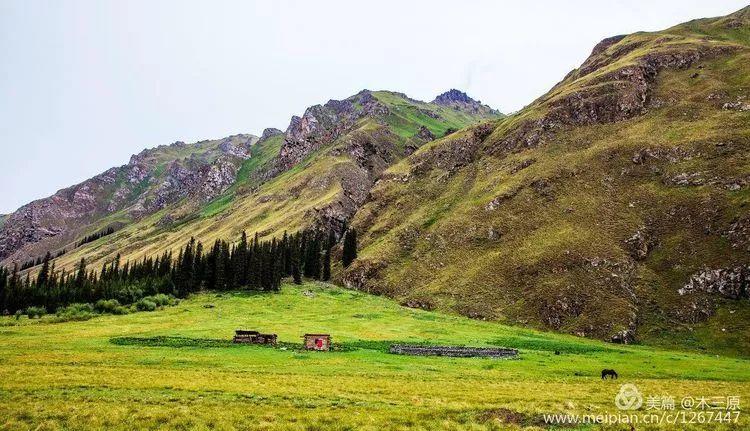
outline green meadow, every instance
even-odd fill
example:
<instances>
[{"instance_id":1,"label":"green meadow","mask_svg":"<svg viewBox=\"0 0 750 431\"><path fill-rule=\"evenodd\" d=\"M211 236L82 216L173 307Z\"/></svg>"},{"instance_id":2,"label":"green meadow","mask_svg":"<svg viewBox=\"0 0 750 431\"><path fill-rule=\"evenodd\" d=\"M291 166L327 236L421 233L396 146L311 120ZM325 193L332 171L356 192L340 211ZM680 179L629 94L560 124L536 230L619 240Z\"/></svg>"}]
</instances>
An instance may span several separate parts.
<instances>
[{"instance_id":1,"label":"green meadow","mask_svg":"<svg viewBox=\"0 0 750 431\"><path fill-rule=\"evenodd\" d=\"M425 430L544 429L556 428L544 421L544 414L618 414L614 399L622 383L634 383L643 395L644 405L634 413L647 414L645 399L650 395L674 397L678 405L683 397L739 396L743 407L750 399L750 360L656 349L648 346L623 346L402 307L388 299L315 282L300 286L284 285L280 294L212 293L196 294L177 305L152 312L98 316L85 321L55 322L52 316L36 319L5 317L0 320L0 430L135 429L257 429L272 430L421 429ZM386 353L391 342L514 347L521 351L518 360L403 356ZM232 331L242 328L278 333L280 343L277 348L231 344ZM331 333L337 350L329 352L300 351L301 337L306 332ZM636 429L750 429L750 420L740 412L738 423L725 423L640 426ZM567 429L630 429L629 425L592 425L558 426ZM617 370L620 379L602 381L599 374L604 367Z\"/></svg>"}]
</instances>

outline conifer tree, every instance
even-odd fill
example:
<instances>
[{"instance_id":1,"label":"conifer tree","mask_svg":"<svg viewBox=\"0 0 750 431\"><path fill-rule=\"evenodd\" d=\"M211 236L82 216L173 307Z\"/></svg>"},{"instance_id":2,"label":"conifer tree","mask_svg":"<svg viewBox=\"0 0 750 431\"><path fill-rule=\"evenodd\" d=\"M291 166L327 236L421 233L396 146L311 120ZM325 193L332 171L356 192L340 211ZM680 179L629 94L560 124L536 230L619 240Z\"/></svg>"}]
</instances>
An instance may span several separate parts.
<instances>
[{"instance_id":1,"label":"conifer tree","mask_svg":"<svg viewBox=\"0 0 750 431\"><path fill-rule=\"evenodd\" d=\"M203 246L201 242L198 242L196 246L195 257L195 276L194 291L199 291L204 287L206 278L206 267L205 258L203 255Z\"/></svg>"},{"instance_id":2,"label":"conifer tree","mask_svg":"<svg viewBox=\"0 0 750 431\"><path fill-rule=\"evenodd\" d=\"M308 242L306 260L304 270L304 275L309 278L320 279L320 242L316 233L313 233Z\"/></svg>"},{"instance_id":3,"label":"conifer tree","mask_svg":"<svg viewBox=\"0 0 750 431\"><path fill-rule=\"evenodd\" d=\"M49 280L50 274L50 268L51 254L48 250L42 262L42 266L36 280L36 284L38 288L46 288Z\"/></svg>"},{"instance_id":4,"label":"conifer tree","mask_svg":"<svg viewBox=\"0 0 750 431\"><path fill-rule=\"evenodd\" d=\"M342 256L342 263L344 267L348 267L357 257L357 239L356 230L352 229L348 229L344 237Z\"/></svg>"},{"instance_id":5,"label":"conifer tree","mask_svg":"<svg viewBox=\"0 0 750 431\"><path fill-rule=\"evenodd\" d=\"M238 286L247 286L248 282L248 265L247 257L248 245L246 232L242 231L241 237L240 241L235 250L232 257L235 276L235 284Z\"/></svg>"}]
</instances>

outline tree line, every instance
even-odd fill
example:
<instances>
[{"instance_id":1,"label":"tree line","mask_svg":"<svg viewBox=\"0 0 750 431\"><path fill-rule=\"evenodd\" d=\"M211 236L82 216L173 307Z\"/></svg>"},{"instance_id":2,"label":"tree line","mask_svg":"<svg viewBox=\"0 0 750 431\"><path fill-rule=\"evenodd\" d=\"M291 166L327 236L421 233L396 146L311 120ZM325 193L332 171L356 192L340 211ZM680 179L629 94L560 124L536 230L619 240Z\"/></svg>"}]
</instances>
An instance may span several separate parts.
<instances>
[{"instance_id":1,"label":"tree line","mask_svg":"<svg viewBox=\"0 0 750 431\"><path fill-rule=\"evenodd\" d=\"M106 262L98 269L89 269L83 257L73 271L56 270L53 255L48 252L40 263L41 267L34 280L27 271L24 277L16 263L11 270L0 266L0 310L10 314L31 307L44 307L48 312L73 303L91 303L101 300L115 299L122 304L131 304L146 296L158 294L168 294L180 297L203 290L224 291L238 289L273 292L278 291L283 277L290 277L299 285L304 277L327 281L331 276L331 253L338 240L335 233L308 229L289 235L285 232L282 238L260 241L257 234L250 240L243 231L238 242L233 244L217 239L209 248L192 238L174 255L171 250L155 257L145 257L141 260L121 262L119 253L111 262ZM350 228L344 235L343 242L342 262L346 268L356 257L356 232Z\"/></svg>"},{"instance_id":2,"label":"tree line","mask_svg":"<svg viewBox=\"0 0 750 431\"><path fill-rule=\"evenodd\" d=\"M115 232L114 227L110 226L107 228L89 235L84 237L80 241L76 243L76 247L79 247L85 244L89 243L106 236L110 235Z\"/></svg>"}]
</instances>

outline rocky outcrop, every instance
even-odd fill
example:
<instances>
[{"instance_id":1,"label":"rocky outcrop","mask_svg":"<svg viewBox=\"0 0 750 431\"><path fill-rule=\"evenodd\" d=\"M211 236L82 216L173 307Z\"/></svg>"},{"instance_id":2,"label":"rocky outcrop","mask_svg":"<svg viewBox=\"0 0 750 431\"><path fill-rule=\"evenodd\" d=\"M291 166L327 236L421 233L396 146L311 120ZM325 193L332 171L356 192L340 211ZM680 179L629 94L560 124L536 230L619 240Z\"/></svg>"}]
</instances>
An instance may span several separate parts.
<instances>
[{"instance_id":1,"label":"rocky outcrop","mask_svg":"<svg viewBox=\"0 0 750 431\"><path fill-rule=\"evenodd\" d=\"M274 128L267 128L263 130L260 140L264 141L274 136L283 134L284 132L278 129Z\"/></svg>"},{"instance_id":2,"label":"rocky outcrop","mask_svg":"<svg viewBox=\"0 0 750 431\"><path fill-rule=\"evenodd\" d=\"M428 142L432 141L435 139L435 135L426 127L425 126L421 126L418 131L416 135L418 138Z\"/></svg>"},{"instance_id":3,"label":"rocky outcrop","mask_svg":"<svg viewBox=\"0 0 750 431\"><path fill-rule=\"evenodd\" d=\"M494 126L490 124L481 124L468 129L465 133L457 134L455 138L447 138L441 144L413 156L411 164L411 173L415 175L419 175L432 169L438 168L452 173L474 161L481 144L494 130Z\"/></svg>"},{"instance_id":4,"label":"rocky outcrop","mask_svg":"<svg viewBox=\"0 0 750 431\"><path fill-rule=\"evenodd\" d=\"M233 136L222 139L218 147L222 154L238 158L243 160L251 157L250 151L250 147L252 143L252 139L246 139L240 138L238 140L236 136Z\"/></svg>"},{"instance_id":5,"label":"rocky outcrop","mask_svg":"<svg viewBox=\"0 0 750 431\"><path fill-rule=\"evenodd\" d=\"M650 230L645 227L642 227L635 232L632 236L624 241L625 247L634 260L642 260L646 258L652 249L656 246L657 242Z\"/></svg>"},{"instance_id":6,"label":"rocky outcrop","mask_svg":"<svg viewBox=\"0 0 750 431\"><path fill-rule=\"evenodd\" d=\"M718 295L733 300L750 298L750 265L716 269L705 269L693 275L685 286L678 290L679 295L685 295L697 292L701 292Z\"/></svg>"},{"instance_id":7,"label":"rocky outcrop","mask_svg":"<svg viewBox=\"0 0 750 431\"><path fill-rule=\"evenodd\" d=\"M276 160L276 168L274 174L288 170L306 156L324 145L331 143L343 133L351 128L357 120L365 116L381 117L388 114L388 107L380 102L369 91L365 90L345 100L330 100L324 105L315 105L307 109L302 117L293 116L285 134L285 141Z\"/></svg>"},{"instance_id":8,"label":"rocky outcrop","mask_svg":"<svg viewBox=\"0 0 750 431\"><path fill-rule=\"evenodd\" d=\"M310 216L318 227L326 230L330 229L341 235L347 223L369 196L369 191L382 172L389 166L398 159L398 150L395 144L396 138L385 126L372 132L355 131L348 134L345 138L344 144L331 150L331 154L335 156L345 155L353 159L357 167L345 166L336 168L332 175L337 178L343 190L336 199L321 208L314 208Z\"/></svg>"},{"instance_id":9,"label":"rocky outcrop","mask_svg":"<svg viewBox=\"0 0 750 431\"><path fill-rule=\"evenodd\" d=\"M724 235L730 242L732 247L750 252L750 216L743 216L733 221L726 231Z\"/></svg>"},{"instance_id":10,"label":"rocky outcrop","mask_svg":"<svg viewBox=\"0 0 750 431\"><path fill-rule=\"evenodd\" d=\"M499 111L493 109L488 106L483 104L479 101L473 99L463 92L455 89L450 89L450 90L439 95L430 103L448 107L465 112L473 114L488 115L500 115Z\"/></svg>"},{"instance_id":11,"label":"rocky outcrop","mask_svg":"<svg viewBox=\"0 0 750 431\"><path fill-rule=\"evenodd\" d=\"M607 72L595 73L639 47L642 42L627 43L625 39L614 38L601 42L605 44L596 49L578 71L571 72L561 84L581 80L576 91L569 91L559 94L553 90L535 103L546 112L541 118L521 122L514 130L499 141L493 143L490 152L497 153L517 150L538 145L551 137L556 130L569 126L582 126L618 122L644 114L648 110L657 75L664 69L685 69L700 61L736 51L736 47L725 45L682 45L674 44L670 49L654 50L631 63Z\"/></svg>"},{"instance_id":12,"label":"rocky outcrop","mask_svg":"<svg viewBox=\"0 0 750 431\"><path fill-rule=\"evenodd\" d=\"M139 216L159 210L171 203L189 196L198 202L206 202L224 192L235 180L239 165L233 156L222 156L210 163L205 163L194 160L177 160L170 163L162 180L156 187L152 193L146 194L139 199L140 207L144 209L138 212Z\"/></svg>"},{"instance_id":13,"label":"rocky outcrop","mask_svg":"<svg viewBox=\"0 0 750 431\"><path fill-rule=\"evenodd\" d=\"M378 262L367 259L357 259L347 268L342 277L342 280L345 286L350 289L355 289L371 293L383 294L388 292L384 291L383 284L377 281L378 274L387 266L384 262Z\"/></svg>"}]
</instances>

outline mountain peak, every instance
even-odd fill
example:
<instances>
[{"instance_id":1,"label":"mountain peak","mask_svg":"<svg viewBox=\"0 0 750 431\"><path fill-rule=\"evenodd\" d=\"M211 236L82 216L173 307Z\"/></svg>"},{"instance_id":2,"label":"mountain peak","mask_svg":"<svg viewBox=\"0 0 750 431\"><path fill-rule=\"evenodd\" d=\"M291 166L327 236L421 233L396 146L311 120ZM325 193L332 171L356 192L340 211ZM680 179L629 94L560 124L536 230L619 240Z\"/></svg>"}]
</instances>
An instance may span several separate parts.
<instances>
[{"instance_id":1,"label":"mountain peak","mask_svg":"<svg viewBox=\"0 0 750 431\"><path fill-rule=\"evenodd\" d=\"M500 115L500 112L486 105L483 105L480 101L470 98L465 92L455 89L451 89L437 96L431 103L438 105L449 107L459 110L472 113L481 113L496 115Z\"/></svg>"},{"instance_id":2,"label":"mountain peak","mask_svg":"<svg viewBox=\"0 0 750 431\"><path fill-rule=\"evenodd\" d=\"M466 94L466 93L456 89L451 89L437 96L432 102L437 104L444 105L449 105L453 103L458 103L471 104L475 103L479 104L480 102L473 99Z\"/></svg>"}]
</instances>

